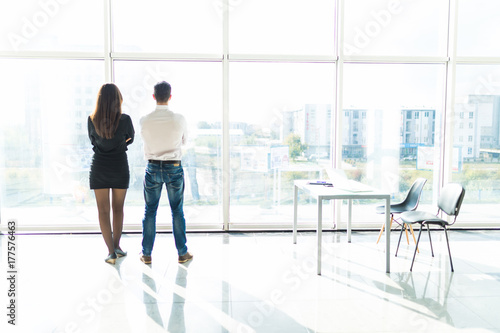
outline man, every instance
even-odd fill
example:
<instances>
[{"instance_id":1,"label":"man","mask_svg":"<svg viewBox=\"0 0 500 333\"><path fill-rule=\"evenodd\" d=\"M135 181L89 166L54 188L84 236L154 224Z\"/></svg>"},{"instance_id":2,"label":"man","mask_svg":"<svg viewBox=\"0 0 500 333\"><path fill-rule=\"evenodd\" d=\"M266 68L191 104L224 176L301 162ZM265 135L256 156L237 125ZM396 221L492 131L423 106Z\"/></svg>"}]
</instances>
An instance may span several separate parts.
<instances>
[{"instance_id":1,"label":"man","mask_svg":"<svg viewBox=\"0 0 500 333\"><path fill-rule=\"evenodd\" d=\"M185 263L194 257L189 253L186 244L186 228L183 210L184 180L184 175L181 163L181 147L187 140L187 125L184 117L169 110L168 104L171 98L171 85L163 80L155 85L153 97L156 101L156 110L141 118L140 122L143 141L145 158L148 162L145 175L144 184L145 214L143 220L143 235L141 261L147 264L152 262L151 255L156 234L156 215L163 185L165 183L172 214L173 232L178 255L178 263Z\"/></svg>"}]
</instances>

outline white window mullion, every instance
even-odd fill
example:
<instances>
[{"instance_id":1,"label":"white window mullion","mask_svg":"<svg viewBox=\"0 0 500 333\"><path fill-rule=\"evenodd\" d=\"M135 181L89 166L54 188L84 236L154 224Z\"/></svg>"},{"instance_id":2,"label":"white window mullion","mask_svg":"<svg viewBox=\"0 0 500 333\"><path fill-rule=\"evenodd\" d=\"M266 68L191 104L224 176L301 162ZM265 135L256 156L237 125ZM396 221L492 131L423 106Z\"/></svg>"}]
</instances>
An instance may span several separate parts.
<instances>
[{"instance_id":1,"label":"white window mullion","mask_svg":"<svg viewBox=\"0 0 500 333\"><path fill-rule=\"evenodd\" d=\"M456 59L456 63L459 64L471 64L490 65L496 65L500 64L500 57L463 57L457 56Z\"/></svg>"},{"instance_id":2,"label":"white window mullion","mask_svg":"<svg viewBox=\"0 0 500 333\"><path fill-rule=\"evenodd\" d=\"M416 57L408 56L378 56L350 55L343 57L344 62L348 63L387 64L434 64L445 63L449 61L449 57L429 56L414 56Z\"/></svg>"},{"instance_id":3,"label":"white window mullion","mask_svg":"<svg viewBox=\"0 0 500 333\"><path fill-rule=\"evenodd\" d=\"M455 92L456 70L456 57L458 6L458 0L450 0L449 4L448 39L448 56L450 59L446 65L446 87L444 99L444 111L442 128L443 138L441 145L442 159L441 168L441 179L439 188L451 180L453 153L453 140L455 109ZM438 195L436 190L434 195Z\"/></svg>"},{"instance_id":4,"label":"white window mullion","mask_svg":"<svg viewBox=\"0 0 500 333\"><path fill-rule=\"evenodd\" d=\"M237 54L231 53L229 59L233 62L237 61L250 62L292 62L297 63L301 62L314 63L323 62L332 63L336 61L336 58L331 56L313 55L289 55L267 54Z\"/></svg>"},{"instance_id":5,"label":"white window mullion","mask_svg":"<svg viewBox=\"0 0 500 333\"><path fill-rule=\"evenodd\" d=\"M0 51L0 59L4 58L7 59L46 59L55 60L53 59L62 60L103 60L103 54L99 52L89 52L55 51Z\"/></svg>"},{"instance_id":6,"label":"white window mullion","mask_svg":"<svg viewBox=\"0 0 500 333\"><path fill-rule=\"evenodd\" d=\"M152 61L182 61L186 62L190 61L203 62L221 62L222 58L220 54L209 54L177 53L164 53L150 52L146 53L134 52L115 52L111 52L111 57L113 60Z\"/></svg>"},{"instance_id":7,"label":"white window mullion","mask_svg":"<svg viewBox=\"0 0 500 333\"><path fill-rule=\"evenodd\" d=\"M342 156L342 126L343 94L343 74L344 60L345 58L343 50L344 40L343 36L344 32L343 16L344 4L344 0L337 0L337 15L336 19L337 23L336 35L337 41L337 53L336 72L335 110L334 117L332 117L333 123L331 136L332 140L331 145L332 167L337 168L341 167Z\"/></svg>"},{"instance_id":8,"label":"white window mullion","mask_svg":"<svg viewBox=\"0 0 500 333\"><path fill-rule=\"evenodd\" d=\"M223 0L223 58L222 62L223 88L222 139L222 200L223 230L229 230L230 214L229 215L230 203L230 155L229 151L230 147L229 124L229 29L229 0Z\"/></svg>"},{"instance_id":9,"label":"white window mullion","mask_svg":"<svg viewBox=\"0 0 500 333\"><path fill-rule=\"evenodd\" d=\"M337 39L337 58L335 76L335 99L334 112L332 116L331 137L332 138L330 150L331 154L332 166L334 168L341 168L342 162L342 122L343 100L343 79L344 57L343 46L344 48L344 22L343 18L344 12L344 0L337 0L336 9L336 24L337 26L335 38ZM334 200L332 216L335 216L335 223L334 228L338 229L341 219L341 214L342 200Z\"/></svg>"},{"instance_id":10,"label":"white window mullion","mask_svg":"<svg viewBox=\"0 0 500 333\"><path fill-rule=\"evenodd\" d=\"M104 58L105 66L104 64L105 72L105 82L113 82L114 80L113 61L111 57L113 40L112 28L111 0L105 0L104 3Z\"/></svg>"}]
</instances>

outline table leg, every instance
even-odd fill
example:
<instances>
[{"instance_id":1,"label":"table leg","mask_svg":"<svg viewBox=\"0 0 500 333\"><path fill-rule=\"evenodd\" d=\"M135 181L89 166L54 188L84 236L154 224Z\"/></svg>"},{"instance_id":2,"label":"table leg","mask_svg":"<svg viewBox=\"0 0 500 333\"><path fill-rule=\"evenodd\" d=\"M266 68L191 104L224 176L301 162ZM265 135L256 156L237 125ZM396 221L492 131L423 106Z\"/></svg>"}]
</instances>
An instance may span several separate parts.
<instances>
[{"instance_id":1,"label":"table leg","mask_svg":"<svg viewBox=\"0 0 500 333\"><path fill-rule=\"evenodd\" d=\"M386 244L386 273L390 273L390 232L391 228L390 223L390 198L386 198L385 211L385 217L386 219L385 224Z\"/></svg>"},{"instance_id":2,"label":"table leg","mask_svg":"<svg viewBox=\"0 0 500 333\"><path fill-rule=\"evenodd\" d=\"M294 206L294 210L293 229L293 244L296 244L297 242L297 208L298 202L297 204L298 196L298 188L295 184L294 189L294 195L293 200Z\"/></svg>"},{"instance_id":3,"label":"table leg","mask_svg":"<svg viewBox=\"0 0 500 333\"><path fill-rule=\"evenodd\" d=\"M321 260L322 240L322 198L318 197L317 205L318 205L318 214L317 235L317 274L321 276Z\"/></svg>"},{"instance_id":4,"label":"table leg","mask_svg":"<svg viewBox=\"0 0 500 333\"><path fill-rule=\"evenodd\" d=\"M351 240L351 234L352 216L352 199L349 199L348 202L348 213L347 230L347 235L348 241L350 244Z\"/></svg>"}]
</instances>

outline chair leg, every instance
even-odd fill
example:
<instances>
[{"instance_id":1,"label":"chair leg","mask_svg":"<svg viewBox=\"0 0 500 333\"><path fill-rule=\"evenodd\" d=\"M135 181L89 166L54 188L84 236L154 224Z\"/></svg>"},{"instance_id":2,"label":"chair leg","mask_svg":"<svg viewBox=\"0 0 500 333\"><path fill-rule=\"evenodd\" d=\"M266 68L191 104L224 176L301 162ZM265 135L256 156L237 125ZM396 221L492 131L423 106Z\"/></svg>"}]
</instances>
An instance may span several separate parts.
<instances>
[{"instance_id":1,"label":"chair leg","mask_svg":"<svg viewBox=\"0 0 500 333\"><path fill-rule=\"evenodd\" d=\"M411 224L409 224L410 230L415 243L415 244L417 243L414 233L414 231ZM419 253L418 246L417 248L417 252Z\"/></svg>"},{"instance_id":2,"label":"chair leg","mask_svg":"<svg viewBox=\"0 0 500 333\"><path fill-rule=\"evenodd\" d=\"M451 267L451 271L454 272L453 264L452 261L451 252L449 244L449 241L447 233L447 229L448 228L444 227L443 226L446 238L447 244L450 260Z\"/></svg>"},{"instance_id":3,"label":"chair leg","mask_svg":"<svg viewBox=\"0 0 500 333\"><path fill-rule=\"evenodd\" d=\"M395 255L396 258L397 256L397 254L398 252L401 239L404 227L402 227L401 230L399 238L397 247Z\"/></svg>"},{"instance_id":4,"label":"chair leg","mask_svg":"<svg viewBox=\"0 0 500 333\"><path fill-rule=\"evenodd\" d=\"M405 228L405 233L407 241L408 246L410 244L409 241L408 231L408 227L405 223L404 230Z\"/></svg>"},{"instance_id":5,"label":"chair leg","mask_svg":"<svg viewBox=\"0 0 500 333\"><path fill-rule=\"evenodd\" d=\"M417 251L419 242L420 239L423 226L423 224L421 224L420 227L419 234L417 239L416 246L414 253L414 255L412 261L411 268L410 266L410 271L412 271L413 266Z\"/></svg>"},{"instance_id":6,"label":"chair leg","mask_svg":"<svg viewBox=\"0 0 500 333\"><path fill-rule=\"evenodd\" d=\"M378 238L376 242L377 245L384 231L385 225L385 221L382 225L381 229L379 233ZM391 213L390 227L392 228L393 219L393 215Z\"/></svg>"},{"instance_id":7,"label":"chair leg","mask_svg":"<svg viewBox=\"0 0 500 333\"><path fill-rule=\"evenodd\" d=\"M432 257L434 257L432 242L431 238L430 229L428 224L426 224L428 232L430 244Z\"/></svg>"}]
</instances>

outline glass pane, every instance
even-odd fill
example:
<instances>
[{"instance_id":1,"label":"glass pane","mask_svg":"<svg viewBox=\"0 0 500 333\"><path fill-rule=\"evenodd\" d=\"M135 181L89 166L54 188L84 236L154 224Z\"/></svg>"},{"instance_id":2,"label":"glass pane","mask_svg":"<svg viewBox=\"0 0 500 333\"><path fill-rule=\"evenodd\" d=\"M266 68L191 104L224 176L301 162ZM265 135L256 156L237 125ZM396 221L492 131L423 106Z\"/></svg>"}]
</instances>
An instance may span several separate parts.
<instances>
[{"instance_id":1,"label":"glass pane","mask_svg":"<svg viewBox=\"0 0 500 333\"><path fill-rule=\"evenodd\" d=\"M22 0L24 1L1 2L0 9L0 50L9 51L34 50L40 51L102 51L104 43L103 31L104 27L103 2L96 0L86 1L48 0L44 1L32 0Z\"/></svg>"},{"instance_id":2,"label":"glass pane","mask_svg":"<svg viewBox=\"0 0 500 333\"><path fill-rule=\"evenodd\" d=\"M411 0L394 1L390 0L349 0L344 2L345 6L344 13L345 20L344 41L344 54L349 55L376 55L399 56L446 56L448 5L448 1L424 0L415 1Z\"/></svg>"},{"instance_id":3,"label":"glass pane","mask_svg":"<svg viewBox=\"0 0 500 333\"><path fill-rule=\"evenodd\" d=\"M458 11L458 31L457 54L461 56L500 56L500 47L497 36L500 34L500 27L497 14L500 10L500 3L496 0L459 0Z\"/></svg>"},{"instance_id":4,"label":"glass pane","mask_svg":"<svg viewBox=\"0 0 500 333\"><path fill-rule=\"evenodd\" d=\"M136 1L132 0L119 0L112 3L115 42L114 51L131 52L205 53L222 53L222 16L218 4L221 0L195 0L189 1L155 0Z\"/></svg>"},{"instance_id":5,"label":"glass pane","mask_svg":"<svg viewBox=\"0 0 500 333\"><path fill-rule=\"evenodd\" d=\"M126 204L129 217L126 222L134 224L141 223L144 211L143 181L146 162L143 153L139 119L155 109L155 102L152 96L155 83L165 80L172 84L172 99L169 104L171 110L184 115L188 123L188 142L183 151L183 163L186 183L184 203L187 226L194 224L222 224L221 207L222 203L221 156L222 76L221 63L171 62L116 61L114 65L116 82L124 97L123 111L131 116L136 130L136 140L129 148L128 155L131 173L131 182ZM171 215L167 196L164 191L160 202L157 223L171 226Z\"/></svg>"},{"instance_id":6,"label":"glass pane","mask_svg":"<svg viewBox=\"0 0 500 333\"><path fill-rule=\"evenodd\" d=\"M460 183L466 188L466 194L460 214L459 220L477 223L490 223L499 226L498 215L498 201L500 196L500 87L498 83L500 79L500 66L484 65L458 65L457 70L456 95L453 140L453 151L452 180Z\"/></svg>"},{"instance_id":7,"label":"glass pane","mask_svg":"<svg viewBox=\"0 0 500 333\"><path fill-rule=\"evenodd\" d=\"M289 225L293 219L293 181L297 179L324 178L324 169L330 165L330 154L332 113L332 102L335 90L334 84L335 64L256 63L231 63L230 68L230 152L231 156L230 191L230 222L235 223L263 224L270 223L285 223ZM315 209L313 205L301 205L300 221L314 221L314 213L306 213ZM310 198L303 197L301 203L311 203Z\"/></svg>"},{"instance_id":8,"label":"glass pane","mask_svg":"<svg viewBox=\"0 0 500 333\"><path fill-rule=\"evenodd\" d=\"M442 112L444 65L408 65L404 64L388 65L346 64L344 72L344 109L342 115L342 168L349 178L386 190L393 194L393 202L402 201L416 178L423 177L428 180L424 187L419 208L425 209L425 205L432 204L439 178L440 158L440 121ZM373 221L373 210L367 209L353 211L353 221ZM430 206L430 212L435 208Z\"/></svg>"},{"instance_id":9,"label":"glass pane","mask_svg":"<svg viewBox=\"0 0 500 333\"><path fill-rule=\"evenodd\" d=\"M229 0L229 18L230 22L229 33L230 52L235 53L256 54L288 54L311 55L334 55L335 9L335 1L325 0L310 0L306 2L301 0L254 0L250 1L234 0Z\"/></svg>"},{"instance_id":10,"label":"glass pane","mask_svg":"<svg viewBox=\"0 0 500 333\"><path fill-rule=\"evenodd\" d=\"M17 218L20 225L65 225L76 223L97 226L95 202L89 189L88 174L92 154L87 133L87 117L94 110L97 92L103 81L104 66L102 61L38 60L0 60L0 70L4 75L0 76L0 99L2 103L0 114L2 119L0 126L0 197L2 218Z\"/></svg>"}]
</instances>

